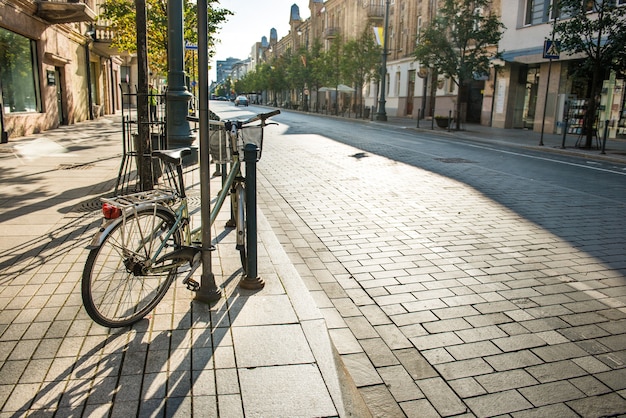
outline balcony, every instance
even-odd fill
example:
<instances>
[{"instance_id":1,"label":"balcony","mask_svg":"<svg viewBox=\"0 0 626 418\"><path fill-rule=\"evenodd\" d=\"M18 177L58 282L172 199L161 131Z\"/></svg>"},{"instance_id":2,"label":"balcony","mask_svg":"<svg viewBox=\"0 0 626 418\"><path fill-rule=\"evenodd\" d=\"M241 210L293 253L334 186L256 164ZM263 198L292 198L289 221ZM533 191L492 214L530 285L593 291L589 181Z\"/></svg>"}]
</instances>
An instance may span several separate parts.
<instances>
[{"instance_id":1,"label":"balcony","mask_svg":"<svg viewBox=\"0 0 626 418\"><path fill-rule=\"evenodd\" d=\"M75 0L73 1L60 1L36 0L37 10L35 15L53 24L81 22L94 22L96 18L96 14L86 3Z\"/></svg>"},{"instance_id":2,"label":"balcony","mask_svg":"<svg viewBox=\"0 0 626 418\"><path fill-rule=\"evenodd\" d=\"M324 30L324 37L325 39L329 39L336 38L340 33L340 28L336 27L329 27Z\"/></svg>"},{"instance_id":3,"label":"balcony","mask_svg":"<svg viewBox=\"0 0 626 418\"><path fill-rule=\"evenodd\" d=\"M367 17L371 20L380 20L384 19L385 10L385 6L383 5L378 5L370 4L365 7L366 9Z\"/></svg>"}]
</instances>

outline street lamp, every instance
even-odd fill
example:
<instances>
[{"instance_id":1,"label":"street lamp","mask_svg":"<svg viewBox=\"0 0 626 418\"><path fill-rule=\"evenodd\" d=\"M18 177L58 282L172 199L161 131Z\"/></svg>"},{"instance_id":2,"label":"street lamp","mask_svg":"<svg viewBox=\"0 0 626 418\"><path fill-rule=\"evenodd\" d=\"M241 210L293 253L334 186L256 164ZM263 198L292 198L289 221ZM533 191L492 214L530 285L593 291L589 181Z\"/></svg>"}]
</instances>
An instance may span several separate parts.
<instances>
[{"instance_id":1,"label":"street lamp","mask_svg":"<svg viewBox=\"0 0 626 418\"><path fill-rule=\"evenodd\" d=\"M381 73L381 89L378 110L375 119L379 121L387 121L387 117L385 107L386 72L387 73L386 67L387 63L388 39L389 13L390 0L386 0L385 7L384 33L383 40L382 66Z\"/></svg>"}]
</instances>

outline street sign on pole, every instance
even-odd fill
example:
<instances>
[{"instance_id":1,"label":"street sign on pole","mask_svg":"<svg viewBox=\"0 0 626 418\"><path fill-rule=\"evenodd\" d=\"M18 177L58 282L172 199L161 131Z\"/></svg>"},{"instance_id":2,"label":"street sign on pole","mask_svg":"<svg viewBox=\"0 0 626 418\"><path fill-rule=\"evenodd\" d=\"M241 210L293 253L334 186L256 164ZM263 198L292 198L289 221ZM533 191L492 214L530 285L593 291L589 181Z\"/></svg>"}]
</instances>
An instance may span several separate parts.
<instances>
[{"instance_id":1,"label":"street sign on pole","mask_svg":"<svg viewBox=\"0 0 626 418\"><path fill-rule=\"evenodd\" d=\"M545 59L560 59L560 41L552 40L547 40L544 42L543 57Z\"/></svg>"}]
</instances>

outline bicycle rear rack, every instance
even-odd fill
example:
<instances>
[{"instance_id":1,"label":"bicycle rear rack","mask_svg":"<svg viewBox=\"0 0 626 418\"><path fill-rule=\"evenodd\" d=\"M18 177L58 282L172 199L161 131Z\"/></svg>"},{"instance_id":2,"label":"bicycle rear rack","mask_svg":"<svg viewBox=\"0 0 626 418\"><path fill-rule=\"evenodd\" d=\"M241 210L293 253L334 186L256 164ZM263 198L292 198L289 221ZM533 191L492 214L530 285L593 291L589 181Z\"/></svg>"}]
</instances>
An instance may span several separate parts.
<instances>
[{"instance_id":1,"label":"bicycle rear rack","mask_svg":"<svg viewBox=\"0 0 626 418\"><path fill-rule=\"evenodd\" d=\"M126 195L122 195L108 198L102 197L101 200L106 203L113 205L121 209L125 209L146 203L156 203L172 201L176 199L176 193L168 190L153 189L152 190Z\"/></svg>"}]
</instances>

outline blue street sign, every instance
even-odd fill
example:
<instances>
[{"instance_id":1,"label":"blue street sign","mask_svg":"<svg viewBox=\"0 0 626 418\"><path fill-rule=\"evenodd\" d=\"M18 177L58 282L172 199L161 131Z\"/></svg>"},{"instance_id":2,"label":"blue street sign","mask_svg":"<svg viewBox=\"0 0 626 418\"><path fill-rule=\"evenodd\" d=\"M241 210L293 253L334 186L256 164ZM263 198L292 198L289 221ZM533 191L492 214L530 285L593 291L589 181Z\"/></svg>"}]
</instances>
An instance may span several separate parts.
<instances>
[{"instance_id":1,"label":"blue street sign","mask_svg":"<svg viewBox=\"0 0 626 418\"><path fill-rule=\"evenodd\" d=\"M197 50L198 48L199 47L195 44L192 44L186 41L185 42L185 49L190 50Z\"/></svg>"},{"instance_id":2,"label":"blue street sign","mask_svg":"<svg viewBox=\"0 0 626 418\"><path fill-rule=\"evenodd\" d=\"M560 41L548 40L547 39L544 43L543 58L548 59L559 59L560 57Z\"/></svg>"}]
</instances>

